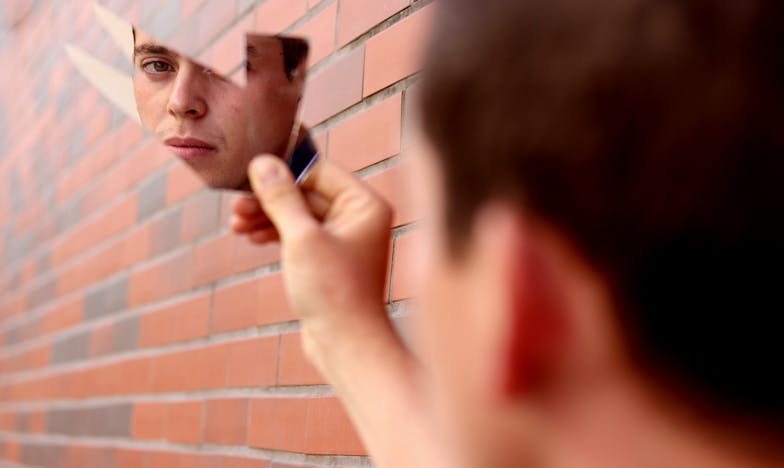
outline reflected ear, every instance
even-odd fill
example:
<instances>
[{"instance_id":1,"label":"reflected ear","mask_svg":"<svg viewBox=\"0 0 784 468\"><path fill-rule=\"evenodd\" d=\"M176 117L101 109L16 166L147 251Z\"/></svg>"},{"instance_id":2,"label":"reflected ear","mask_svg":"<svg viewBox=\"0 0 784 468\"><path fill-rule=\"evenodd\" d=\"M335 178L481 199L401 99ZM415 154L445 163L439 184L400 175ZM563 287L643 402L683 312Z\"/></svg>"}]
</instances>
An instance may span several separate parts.
<instances>
[{"instance_id":1,"label":"reflected ear","mask_svg":"<svg viewBox=\"0 0 784 468\"><path fill-rule=\"evenodd\" d=\"M566 303L561 299L565 296L566 281L559 277L559 269L553 267L560 257L552 251L554 242L549 242L547 231L535 228L521 219L511 230L510 248L506 290L509 304L506 341L501 348L500 389L502 398L516 398L530 396L544 391L557 377L565 350L568 345Z\"/></svg>"}]
</instances>

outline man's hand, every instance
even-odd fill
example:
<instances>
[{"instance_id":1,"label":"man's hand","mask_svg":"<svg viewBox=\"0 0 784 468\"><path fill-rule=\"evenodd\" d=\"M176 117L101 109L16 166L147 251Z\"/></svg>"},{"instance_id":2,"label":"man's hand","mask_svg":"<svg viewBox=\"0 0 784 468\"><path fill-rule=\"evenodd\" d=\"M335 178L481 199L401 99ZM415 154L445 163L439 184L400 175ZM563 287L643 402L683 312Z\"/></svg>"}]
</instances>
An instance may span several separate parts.
<instances>
[{"instance_id":1,"label":"man's hand","mask_svg":"<svg viewBox=\"0 0 784 468\"><path fill-rule=\"evenodd\" d=\"M445 460L430 429L426 406L421 399L419 384L419 365L397 336L386 313L383 297L392 213L388 204L355 177L327 160L320 160L300 187L295 185L292 174L280 158L264 155L254 160L249 169L250 180L257 198L237 199L233 208L232 228L239 233L247 234L252 242L262 243L280 239L283 269L288 298L294 311L301 318L303 346L309 358L336 390L379 468L420 467L440 467Z\"/></svg>"},{"instance_id":2,"label":"man's hand","mask_svg":"<svg viewBox=\"0 0 784 468\"><path fill-rule=\"evenodd\" d=\"M249 169L249 176L257 198L242 198L235 201L232 227L236 232L247 234L252 242L262 243L280 239L286 288L291 306L302 322L305 349L318 368L329 377L331 373L324 356L355 337L346 335L361 330L376 333L393 332L384 311L383 298L392 211L388 204L352 175L327 160L318 161L301 187L296 186L289 170L280 158L262 156L253 161Z\"/></svg>"}]
</instances>

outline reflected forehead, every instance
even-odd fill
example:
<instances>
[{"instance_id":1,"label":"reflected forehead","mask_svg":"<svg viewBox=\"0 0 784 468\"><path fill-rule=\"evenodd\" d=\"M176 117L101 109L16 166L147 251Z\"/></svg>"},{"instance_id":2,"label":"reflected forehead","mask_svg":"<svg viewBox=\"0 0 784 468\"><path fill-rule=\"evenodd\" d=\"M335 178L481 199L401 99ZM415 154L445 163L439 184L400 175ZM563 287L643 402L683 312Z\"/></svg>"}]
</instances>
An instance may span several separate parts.
<instances>
[{"instance_id":1,"label":"reflected forehead","mask_svg":"<svg viewBox=\"0 0 784 468\"><path fill-rule=\"evenodd\" d=\"M166 55L172 57L179 57L179 54L173 50L158 42L150 36L141 30L135 29L134 32L134 54L151 54Z\"/></svg>"},{"instance_id":2,"label":"reflected forehead","mask_svg":"<svg viewBox=\"0 0 784 468\"><path fill-rule=\"evenodd\" d=\"M135 46L134 53L138 55L141 54L150 54L167 55L173 57L178 57L177 53L166 47L152 42L145 42Z\"/></svg>"}]
</instances>

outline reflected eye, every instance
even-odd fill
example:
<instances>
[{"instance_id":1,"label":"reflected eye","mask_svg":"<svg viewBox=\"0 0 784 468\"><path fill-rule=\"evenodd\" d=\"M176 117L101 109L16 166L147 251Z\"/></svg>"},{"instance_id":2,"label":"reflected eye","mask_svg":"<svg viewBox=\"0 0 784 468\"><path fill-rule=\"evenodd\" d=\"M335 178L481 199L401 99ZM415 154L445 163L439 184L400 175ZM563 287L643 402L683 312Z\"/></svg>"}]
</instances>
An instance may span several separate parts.
<instances>
[{"instance_id":1,"label":"reflected eye","mask_svg":"<svg viewBox=\"0 0 784 468\"><path fill-rule=\"evenodd\" d=\"M173 66L165 61L159 60L152 60L143 64L142 65L143 70L149 73L156 74L160 74L175 71Z\"/></svg>"}]
</instances>

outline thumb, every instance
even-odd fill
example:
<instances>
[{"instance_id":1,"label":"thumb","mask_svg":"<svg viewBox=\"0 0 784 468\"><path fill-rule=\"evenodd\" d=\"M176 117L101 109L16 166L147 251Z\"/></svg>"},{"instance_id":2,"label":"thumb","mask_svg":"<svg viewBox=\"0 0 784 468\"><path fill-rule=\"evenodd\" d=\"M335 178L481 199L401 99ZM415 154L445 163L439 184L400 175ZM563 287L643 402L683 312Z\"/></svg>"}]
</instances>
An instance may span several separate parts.
<instances>
[{"instance_id":1,"label":"thumb","mask_svg":"<svg viewBox=\"0 0 784 468\"><path fill-rule=\"evenodd\" d=\"M260 202L264 211L270 220L275 226L284 242L286 238L318 226L311 213L299 188L295 183L292 173L282 159L271 155L263 155L255 158L249 166L249 178L256 196Z\"/></svg>"}]
</instances>

